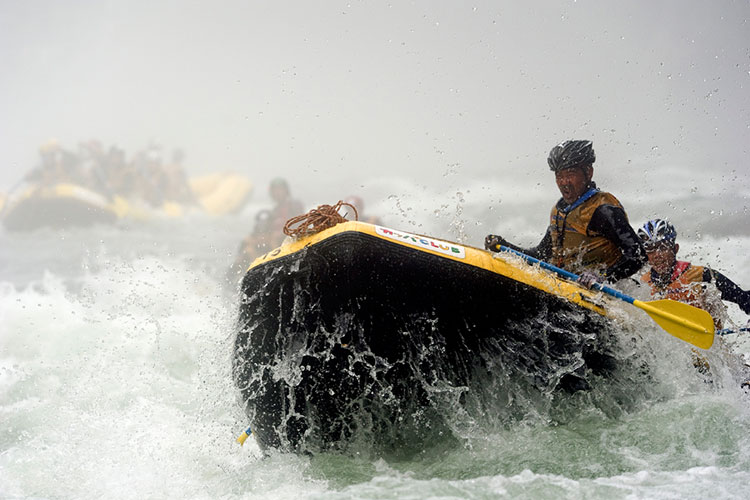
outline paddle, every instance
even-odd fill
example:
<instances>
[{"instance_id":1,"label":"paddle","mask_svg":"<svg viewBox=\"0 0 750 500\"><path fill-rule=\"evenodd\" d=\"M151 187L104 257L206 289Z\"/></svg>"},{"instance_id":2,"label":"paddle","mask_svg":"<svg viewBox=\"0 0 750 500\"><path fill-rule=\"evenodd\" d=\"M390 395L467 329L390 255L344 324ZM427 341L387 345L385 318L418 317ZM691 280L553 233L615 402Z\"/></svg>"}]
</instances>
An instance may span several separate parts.
<instances>
[{"instance_id":1,"label":"paddle","mask_svg":"<svg viewBox=\"0 0 750 500\"><path fill-rule=\"evenodd\" d=\"M686 342L703 349L709 349L713 343L715 330L713 320L709 313L701 309L679 302L667 299L645 302L637 300L607 286L595 283L592 288L627 302L643 310L666 332ZM573 281L577 281L579 276L505 246L500 246L501 250L520 256L530 263L538 264L543 268L554 272Z\"/></svg>"},{"instance_id":2,"label":"paddle","mask_svg":"<svg viewBox=\"0 0 750 500\"><path fill-rule=\"evenodd\" d=\"M242 446L243 446L245 442L252 433L251 427L249 427L235 440Z\"/></svg>"},{"instance_id":3,"label":"paddle","mask_svg":"<svg viewBox=\"0 0 750 500\"><path fill-rule=\"evenodd\" d=\"M716 331L716 335L724 336L725 335L737 334L743 332L750 332L750 327L740 327L742 328L732 329L723 329Z\"/></svg>"}]
</instances>

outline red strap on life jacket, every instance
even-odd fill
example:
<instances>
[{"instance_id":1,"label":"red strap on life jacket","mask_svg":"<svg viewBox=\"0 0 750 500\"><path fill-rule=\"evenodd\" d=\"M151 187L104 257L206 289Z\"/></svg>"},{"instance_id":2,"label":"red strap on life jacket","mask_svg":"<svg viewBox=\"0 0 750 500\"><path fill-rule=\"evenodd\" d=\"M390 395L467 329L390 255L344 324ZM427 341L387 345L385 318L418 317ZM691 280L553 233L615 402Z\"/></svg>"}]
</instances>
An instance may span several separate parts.
<instances>
[{"instance_id":1,"label":"red strap on life jacket","mask_svg":"<svg viewBox=\"0 0 750 500\"><path fill-rule=\"evenodd\" d=\"M682 274L692 265L688 262L684 261L676 261L674 269L671 280L673 282L677 280L681 274Z\"/></svg>"}]
</instances>

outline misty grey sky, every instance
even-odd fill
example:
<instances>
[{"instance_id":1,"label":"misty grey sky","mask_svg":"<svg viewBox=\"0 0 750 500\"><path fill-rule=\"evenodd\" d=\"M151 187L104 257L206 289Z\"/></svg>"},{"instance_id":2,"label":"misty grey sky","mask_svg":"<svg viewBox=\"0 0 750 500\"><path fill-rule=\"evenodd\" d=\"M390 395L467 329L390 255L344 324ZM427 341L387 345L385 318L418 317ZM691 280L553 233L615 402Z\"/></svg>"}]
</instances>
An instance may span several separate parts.
<instances>
[{"instance_id":1,"label":"misty grey sky","mask_svg":"<svg viewBox=\"0 0 750 500\"><path fill-rule=\"evenodd\" d=\"M739 182L748 187L748 140L750 136L750 2L686 0L629 2L593 0L496 2L427 0L410 2L304 1L108 1L0 0L0 160L0 190L13 184L37 162L39 145L53 137L70 150L88 138L123 147L130 156L153 140L163 145L167 154L176 147L185 148L187 165L193 173L232 168L261 181L279 173L295 179L369 179L383 174L428 183L453 164L464 177L546 176L546 154L553 145L567 138L592 138L598 155L597 176L623 183L634 179L621 165L639 174L664 165L685 165L690 175L701 176L709 169L740 173Z\"/></svg>"}]
</instances>

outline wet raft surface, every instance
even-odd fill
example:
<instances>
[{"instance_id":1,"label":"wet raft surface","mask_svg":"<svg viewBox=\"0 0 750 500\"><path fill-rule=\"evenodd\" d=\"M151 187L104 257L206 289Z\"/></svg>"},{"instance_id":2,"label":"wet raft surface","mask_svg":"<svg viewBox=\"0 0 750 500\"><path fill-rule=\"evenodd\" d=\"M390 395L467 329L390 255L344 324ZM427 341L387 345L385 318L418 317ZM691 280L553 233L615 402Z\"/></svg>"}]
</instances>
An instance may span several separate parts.
<instances>
[{"instance_id":1,"label":"wet raft surface","mask_svg":"<svg viewBox=\"0 0 750 500\"><path fill-rule=\"evenodd\" d=\"M355 441L385 449L418 448L440 436L450 435L450 424L460 406L466 413L498 410L482 407L481 391L489 390L487 380L496 392L498 379L517 390L549 394L555 391L569 392L587 388L590 377L605 376L617 367L612 352L615 340L606 317L498 274L414 248L404 246L367 234L354 231L338 233L298 252L255 266L244 276L233 373L259 446L296 451L314 451L345 448ZM506 395L509 414L513 412L513 395Z\"/></svg>"}]
</instances>

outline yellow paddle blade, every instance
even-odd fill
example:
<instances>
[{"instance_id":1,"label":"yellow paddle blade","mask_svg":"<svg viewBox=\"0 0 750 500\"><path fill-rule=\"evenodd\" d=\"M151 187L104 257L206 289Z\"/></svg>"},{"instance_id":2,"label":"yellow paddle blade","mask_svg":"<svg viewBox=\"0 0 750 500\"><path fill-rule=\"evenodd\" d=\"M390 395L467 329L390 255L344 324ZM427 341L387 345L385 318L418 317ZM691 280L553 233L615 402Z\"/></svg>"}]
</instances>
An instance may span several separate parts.
<instances>
[{"instance_id":1,"label":"yellow paddle blade","mask_svg":"<svg viewBox=\"0 0 750 500\"><path fill-rule=\"evenodd\" d=\"M699 348L708 349L713 345L715 330L713 319L709 313L696 307L683 303L667 299L653 301L645 302L634 300L633 305L645 311L659 326L672 335Z\"/></svg>"}]
</instances>

